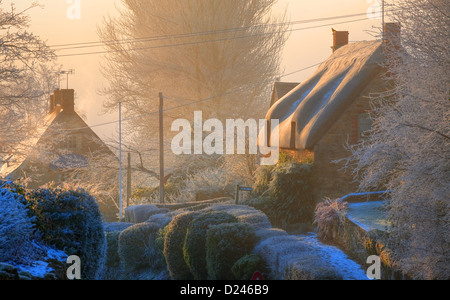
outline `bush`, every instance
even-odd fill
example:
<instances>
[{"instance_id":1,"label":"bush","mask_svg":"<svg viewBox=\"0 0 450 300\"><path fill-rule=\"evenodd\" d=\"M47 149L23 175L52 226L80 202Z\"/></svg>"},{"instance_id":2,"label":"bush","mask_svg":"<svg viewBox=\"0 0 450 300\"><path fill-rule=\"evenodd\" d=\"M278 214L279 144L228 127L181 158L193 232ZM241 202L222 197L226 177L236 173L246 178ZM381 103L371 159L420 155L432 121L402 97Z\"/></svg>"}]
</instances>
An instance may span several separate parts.
<instances>
[{"instance_id":1,"label":"bush","mask_svg":"<svg viewBox=\"0 0 450 300\"><path fill-rule=\"evenodd\" d=\"M28 216L28 208L23 204L24 200L23 196L14 193L6 189L0 189L0 262L5 262L30 263L37 254L37 250L34 246L31 240L34 232L34 218Z\"/></svg>"},{"instance_id":2,"label":"bush","mask_svg":"<svg viewBox=\"0 0 450 300\"><path fill-rule=\"evenodd\" d=\"M317 234L319 238L324 241L333 241L336 234L337 234L339 225L343 222L347 214L348 204L349 203L337 200L325 200L317 205L315 213L315 219L314 224L317 225Z\"/></svg>"},{"instance_id":3,"label":"bush","mask_svg":"<svg viewBox=\"0 0 450 300\"><path fill-rule=\"evenodd\" d=\"M53 245L58 249L63 250L69 255L75 255L79 256L83 265L82 274L82 279L98 279L101 275L105 257L106 247L105 236L100 211L95 199L82 189L72 190L65 188L60 188L56 189L39 189L27 193L26 198L30 205L30 209L35 217L36 228L43 234L42 239L46 244Z\"/></svg>"},{"instance_id":4,"label":"bush","mask_svg":"<svg viewBox=\"0 0 450 300\"><path fill-rule=\"evenodd\" d=\"M206 252L206 235L210 226L226 223L234 223L238 222L237 218L227 213L221 212L208 212L201 215L192 221L187 231L184 247L184 258L195 280L207 280Z\"/></svg>"},{"instance_id":5,"label":"bush","mask_svg":"<svg viewBox=\"0 0 450 300\"><path fill-rule=\"evenodd\" d=\"M254 192L251 199L246 203L262 211L267 215L274 226L285 228L292 224L307 223L312 223L316 204L313 196L312 181L312 165L308 164L288 163L290 164L282 164L275 167L263 167L257 172Z\"/></svg>"},{"instance_id":6,"label":"bush","mask_svg":"<svg viewBox=\"0 0 450 300\"><path fill-rule=\"evenodd\" d=\"M236 185L228 180L226 172L220 168L206 168L191 175L185 179L183 188L180 190L180 194L185 202L188 201L198 201L209 200L224 197L228 197L234 195Z\"/></svg>"},{"instance_id":7,"label":"bush","mask_svg":"<svg viewBox=\"0 0 450 300\"><path fill-rule=\"evenodd\" d=\"M125 270L128 273L146 268L159 269L162 267L162 260L161 253L158 252L155 246L159 233L159 226L152 223L141 223L128 228L119 234L119 256Z\"/></svg>"},{"instance_id":8,"label":"bush","mask_svg":"<svg viewBox=\"0 0 450 300\"><path fill-rule=\"evenodd\" d=\"M194 218L198 217L200 213L194 212L189 212L178 215L174 218L168 226L164 241L164 254L166 262L171 278L175 280L189 280L193 278L189 268L184 259L183 248L188 227Z\"/></svg>"},{"instance_id":9,"label":"bush","mask_svg":"<svg viewBox=\"0 0 450 300\"><path fill-rule=\"evenodd\" d=\"M232 274L233 272L234 279L239 280L245 280L247 281L251 279L256 272L261 272L265 280L268 280L270 276L269 271L263 259L259 256L254 254L249 254L251 255L246 255L241 258L236 262L231 269Z\"/></svg>"},{"instance_id":10,"label":"bush","mask_svg":"<svg viewBox=\"0 0 450 300\"><path fill-rule=\"evenodd\" d=\"M121 232L117 231L118 232L107 232L106 235L106 241L107 245L106 258L105 266L108 268L114 268L119 267L120 263L119 250L119 237Z\"/></svg>"},{"instance_id":11,"label":"bush","mask_svg":"<svg viewBox=\"0 0 450 300\"><path fill-rule=\"evenodd\" d=\"M256 243L256 238L253 227L251 225L238 223L230 223L210 227L207 232L206 243L206 257L208 277L209 280L231 280L235 279L231 270L232 266L242 257L251 253Z\"/></svg>"}]
</instances>

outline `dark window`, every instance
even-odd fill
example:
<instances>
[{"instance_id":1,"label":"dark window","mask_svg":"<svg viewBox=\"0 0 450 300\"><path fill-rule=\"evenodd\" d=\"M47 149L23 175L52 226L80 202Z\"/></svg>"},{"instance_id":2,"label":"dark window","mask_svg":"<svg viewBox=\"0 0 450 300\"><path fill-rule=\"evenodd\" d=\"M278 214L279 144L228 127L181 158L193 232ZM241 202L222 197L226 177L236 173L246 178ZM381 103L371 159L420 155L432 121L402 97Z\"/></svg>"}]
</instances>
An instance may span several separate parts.
<instances>
[{"instance_id":1,"label":"dark window","mask_svg":"<svg viewBox=\"0 0 450 300\"><path fill-rule=\"evenodd\" d=\"M79 148L79 139L78 135L71 135L69 137L68 135L66 142L68 151L69 150L78 150Z\"/></svg>"}]
</instances>

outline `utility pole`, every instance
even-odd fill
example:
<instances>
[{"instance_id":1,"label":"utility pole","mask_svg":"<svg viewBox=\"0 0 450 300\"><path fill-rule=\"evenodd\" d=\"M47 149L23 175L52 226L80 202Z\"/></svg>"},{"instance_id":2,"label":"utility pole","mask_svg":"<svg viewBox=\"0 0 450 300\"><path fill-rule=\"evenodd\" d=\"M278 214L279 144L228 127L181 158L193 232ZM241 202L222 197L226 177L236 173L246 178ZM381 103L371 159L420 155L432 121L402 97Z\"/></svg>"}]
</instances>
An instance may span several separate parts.
<instances>
[{"instance_id":1,"label":"utility pole","mask_svg":"<svg viewBox=\"0 0 450 300\"><path fill-rule=\"evenodd\" d=\"M127 202L126 207L129 207L132 194L132 190L131 186L132 182L131 175L131 153L128 153L128 158L127 175Z\"/></svg>"},{"instance_id":2,"label":"utility pole","mask_svg":"<svg viewBox=\"0 0 450 300\"><path fill-rule=\"evenodd\" d=\"M385 42L386 34L385 29L386 31L385 24L385 0L382 0L382 35L383 43Z\"/></svg>"},{"instance_id":3,"label":"utility pole","mask_svg":"<svg viewBox=\"0 0 450 300\"><path fill-rule=\"evenodd\" d=\"M164 129L163 114L164 102L163 93L159 93L159 98L160 102L159 107L159 137L160 159L160 204L164 204L164 172Z\"/></svg>"},{"instance_id":4,"label":"utility pole","mask_svg":"<svg viewBox=\"0 0 450 300\"><path fill-rule=\"evenodd\" d=\"M122 218L122 123L122 117L121 110L122 104L123 103L119 102L119 164L120 162L119 171L119 219L121 222Z\"/></svg>"}]
</instances>

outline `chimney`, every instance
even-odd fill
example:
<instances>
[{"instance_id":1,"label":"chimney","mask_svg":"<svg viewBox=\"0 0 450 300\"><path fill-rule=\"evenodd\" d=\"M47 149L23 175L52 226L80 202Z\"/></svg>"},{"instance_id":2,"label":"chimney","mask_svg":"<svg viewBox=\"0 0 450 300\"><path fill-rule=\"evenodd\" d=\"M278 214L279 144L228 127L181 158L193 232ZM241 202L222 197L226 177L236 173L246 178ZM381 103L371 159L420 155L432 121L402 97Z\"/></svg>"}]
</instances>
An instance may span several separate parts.
<instances>
[{"instance_id":1,"label":"chimney","mask_svg":"<svg viewBox=\"0 0 450 300\"><path fill-rule=\"evenodd\" d=\"M57 108L61 109L65 112L70 113L74 113L74 90L72 89L66 89L62 90L55 90L53 94L53 95L50 96L50 113L54 111Z\"/></svg>"},{"instance_id":2,"label":"chimney","mask_svg":"<svg viewBox=\"0 0 450 300\"><path fill-rule=\"evenodd\" d=\"M333 46L331 47L333 51L333 53L341 47L347 45L349 42L349 32L347 31L337 31L334 29L332 29L333 33Z\"/></svg>"},{"instance_id":3,"label":"chimney","mask_svg":"<svg viewBox=\"0 0 450 300\"><path fill-rule=\"evenodd\" d=\"M389 49L395 50L399 50L401 47L401 24L399 23L385 23L384 26L383 30L384 42L385 46Z\"/></svg>"}]
</instances>

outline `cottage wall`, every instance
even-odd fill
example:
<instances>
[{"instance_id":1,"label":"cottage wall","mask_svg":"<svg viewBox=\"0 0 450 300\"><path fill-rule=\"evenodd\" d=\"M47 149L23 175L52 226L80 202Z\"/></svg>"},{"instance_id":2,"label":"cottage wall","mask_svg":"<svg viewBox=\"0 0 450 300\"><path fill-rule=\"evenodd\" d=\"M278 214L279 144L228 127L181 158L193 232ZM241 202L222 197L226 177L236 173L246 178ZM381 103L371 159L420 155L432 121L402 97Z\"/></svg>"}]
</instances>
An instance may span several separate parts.
<instances>
[{"instance_id":1,"label":"cottage wall","mask_svg":"<svg viewBox=\"0 0 450 300\"><path fill-rule=\"evenodd\" d=\"M335 163L335 161L347 158L351 153L346 147L347 144L353 145L360 142L359 129L359 121L360 115L370 112L371 108L369 97L380 92L386 88L386 84L381 75L377 78L375 78L338 120L315 146L314 151L314 184L316 200L319 201L326 197L333 198L338 198L357 191L358 186L354 181L352 174L343 170L342 169L344 162Z\"/></svg>"}]
</instances>

